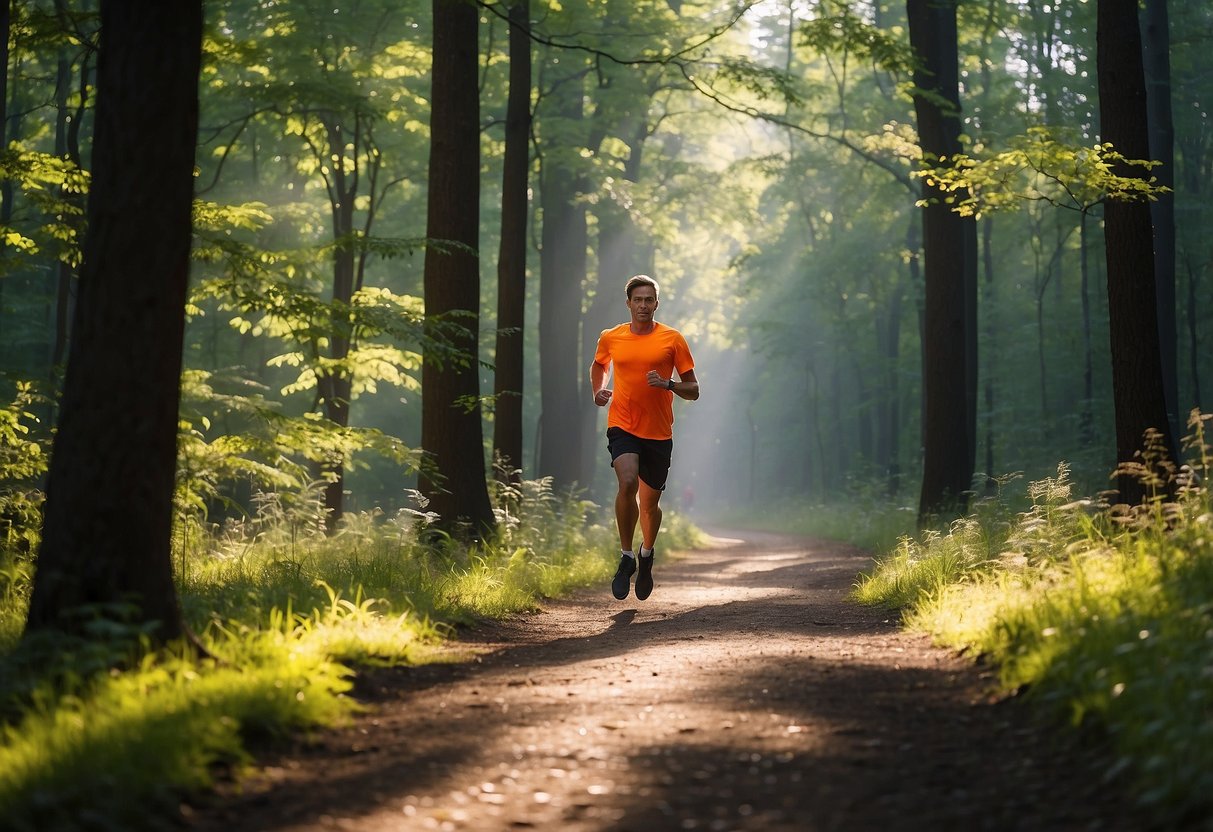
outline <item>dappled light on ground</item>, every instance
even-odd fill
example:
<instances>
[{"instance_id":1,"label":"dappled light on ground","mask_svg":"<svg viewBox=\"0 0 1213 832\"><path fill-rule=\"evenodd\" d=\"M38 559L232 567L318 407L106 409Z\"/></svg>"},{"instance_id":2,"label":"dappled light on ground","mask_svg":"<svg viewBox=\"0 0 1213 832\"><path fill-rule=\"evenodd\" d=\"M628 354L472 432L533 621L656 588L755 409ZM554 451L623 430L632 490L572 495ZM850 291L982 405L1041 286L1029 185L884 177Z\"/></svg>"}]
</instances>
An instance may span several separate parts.
<instances>
[{"instance_id":1,"label":"dappled light on ground","mask_svg":"<svg viewBox=\"0 0 1213 832\"><path fill-rule=\"evenodd\" d=\"M855 573L867 563L862 552L764 536L659 563L655 593L647 602L613 600L606 587L469 634L480 656L465 664L367 672L358 683L372 710L354 726L284 754L241 789L229 789L192 818L198 830L409 829L488 830L519 828L574 830L753 829L820 830L962 828L1015 829L1134 828L1120 794L1099 780L1099 761L1030 726L1017 703L993 703L982 675L967 663L897 629L896 616L846 601Z\"/></svg>"}]
</instances>

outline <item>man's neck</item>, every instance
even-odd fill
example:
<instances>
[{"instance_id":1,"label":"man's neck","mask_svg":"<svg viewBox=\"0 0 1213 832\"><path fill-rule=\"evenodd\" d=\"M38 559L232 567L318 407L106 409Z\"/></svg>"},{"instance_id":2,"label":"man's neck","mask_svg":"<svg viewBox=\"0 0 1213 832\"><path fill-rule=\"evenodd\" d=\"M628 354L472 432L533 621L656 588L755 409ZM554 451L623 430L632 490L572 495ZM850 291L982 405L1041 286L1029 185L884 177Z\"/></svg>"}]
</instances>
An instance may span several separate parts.
<instances>
[{"instance_id":1,"label":"man's neck","mask_svg":"<svg viewBox=\"0 0 1213 832\"><path fill-rule=\"evenodd\" d=\"M643 335L650 334L657 326L657 321L650 321L646 323L639 323L633 320L630 324L630 330L632 334Z\"/></svg>"}]
</instances>

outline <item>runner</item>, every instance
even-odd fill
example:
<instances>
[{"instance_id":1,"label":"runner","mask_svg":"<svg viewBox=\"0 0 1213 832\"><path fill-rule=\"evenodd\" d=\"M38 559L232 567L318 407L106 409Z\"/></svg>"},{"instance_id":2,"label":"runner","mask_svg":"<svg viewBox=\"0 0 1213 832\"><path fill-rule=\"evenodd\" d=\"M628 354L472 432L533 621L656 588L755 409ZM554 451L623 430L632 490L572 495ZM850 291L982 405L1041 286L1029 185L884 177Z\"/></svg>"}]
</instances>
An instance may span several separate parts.
<instances>
[{"instance_id":1,"label":"runner","mask_svg":"<svg viewBox=\"0 0 1213 832\"><path fill-rule=\"evenodd\" d=\"M620 562L611 586L615 598L622 600L628 596L632 576L639 569L635 584L636 598L646 600L653 589L654 548L662 517L659 501L666 484L672 453L673 395L692 402L699 398L699 385L694 372L694 361L684 337L676 330L653 319L659 304L657 282L647 275L636 275L627 281L626 292L631 321L601 332L590 373L595 405L610 405L607 432L608 448L618 483L615 510L620 543ZM639 565L633 548L635 528L639 520L642 536ZM614 390L607 387L608 371L613 375Z\"/></svg>"}]
</instances>

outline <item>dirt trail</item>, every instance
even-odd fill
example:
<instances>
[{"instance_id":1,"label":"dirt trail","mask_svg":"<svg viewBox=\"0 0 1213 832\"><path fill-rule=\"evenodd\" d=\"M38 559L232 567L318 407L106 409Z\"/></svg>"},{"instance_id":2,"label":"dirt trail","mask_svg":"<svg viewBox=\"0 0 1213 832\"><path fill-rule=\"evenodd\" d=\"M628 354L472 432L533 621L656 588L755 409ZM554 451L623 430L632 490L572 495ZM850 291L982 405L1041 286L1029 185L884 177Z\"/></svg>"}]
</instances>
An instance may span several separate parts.
<instances>
[{"instance_id":1,"label":"dirt trail","mask_svg":"<svg viewBox=\"0 0 1213 832\"><path fill-rule=\"evenodd\" d=\"M1032 724L1019 701L996 702L988 695L989 679L968 663L899 630L889 613L853 605L844 599L866 556L836 545L749 534L675 561L659 559L652 598L614 601L607 585L467 636L483 654L463 664L367 672L358 687L372 709L351 728L332 732L266 762L261 774L190 813L189 828L200 830L510 830L1021 830L1140 829L1121 788L1101 783L1102 761Z\"/></svg>"}]
</instances>

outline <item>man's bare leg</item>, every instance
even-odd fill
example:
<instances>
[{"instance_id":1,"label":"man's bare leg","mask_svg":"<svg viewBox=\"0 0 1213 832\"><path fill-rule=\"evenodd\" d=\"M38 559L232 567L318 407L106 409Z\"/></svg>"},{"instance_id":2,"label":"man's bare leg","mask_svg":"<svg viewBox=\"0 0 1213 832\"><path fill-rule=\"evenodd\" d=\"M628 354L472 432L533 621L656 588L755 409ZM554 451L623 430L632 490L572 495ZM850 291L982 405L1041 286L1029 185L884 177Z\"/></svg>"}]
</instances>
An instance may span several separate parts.
<instances>
[{"instance_id":1,"label":"man's bare leg","mask_svg":"<svg viewBox=\"0 0 1213 832\"><path fill-rule=\"evenodd\" d=\"M619 533L621 552L620 563L612 582L612 592L615 598L621 600L625 599L630 591L631 577L637 568L637 562L632 549L636 525L639 515L637 497L639 482L638 469L640 455L633 453L617 456L613 463L619 486L615 503L617 527Z\"/></svg>"},{"instance_id":2,"label":"man's bare leg","mask_svg":"<svg viewBox=\"0 0 1213 832\"><path fill-rule=\"evenodd\" d=\"M638 511L644 549L650 550L654 548L656 539L660 529L662 518L662 512L659 503L662 492L652 488L642 481L639 481L638 493L639 499Z\"/></svg>"},{"instance_id":3,"label":"man's bare leg","mask_svg":"<svg viewBox=\"0 0 1213 832\"><path fill-rule=\"evenodd\" d=\"M640 481L638 489L639 507L639 521L642 533L643 543L638 562L638 572L635 583L636 596L638 600L646 600L651 593L654 585L652 574L654 559L653 549L661 524L662 514L659 504L661 492Z\"/></svg>"},{"instance_id":4,"label":"man's bare leg","mask_svg":"<svg viewBox=\"0 0 1213 832\"><path fill-rule=\"evenodd\" d=\"M640 480L638 475L639 455L632 453L619 455L613 462L614 469L618 482L618 490L615 501L615 511L621 551L628 552L632 551L636 526L640 513L637 501L638 488L647 488Z\"/></svg>"}]
</instances>

